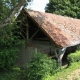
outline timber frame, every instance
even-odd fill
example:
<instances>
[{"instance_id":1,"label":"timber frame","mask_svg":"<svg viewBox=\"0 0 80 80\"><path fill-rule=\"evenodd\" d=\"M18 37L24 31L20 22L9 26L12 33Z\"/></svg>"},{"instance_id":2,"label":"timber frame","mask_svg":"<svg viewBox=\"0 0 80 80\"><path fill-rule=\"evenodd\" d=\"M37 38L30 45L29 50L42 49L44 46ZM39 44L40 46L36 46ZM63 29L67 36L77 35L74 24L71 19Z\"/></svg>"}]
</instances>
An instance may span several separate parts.
<instances>
[{"instance_id":1,"label":"timber frame","mask_svg":"<svg viewBox=\"0 0 80 80\"><path fill-rule=\"evenodd\" d=\"M33 16L31 13L31 16L29 12L24 9L23 9L18 17L18 21L19 20L23 21L19 23L21 23L21 27L23 30L24 26L26 30L25 34L26 32L26 38L25 39L28 44L28 42L32 45L28 46L32 48L33 46L34 45L35 47L35 52L37 53L38 50L36 46L35 46L32 41L32 43L29 41L33 40L42 41L46 41L50 42L50 45L48 46L52 46L49 48L52 48L57 59L59 69L62 65L62 59L64 55L67 48L71 46L75 46L73 45L71 45L66 42L70 42L67 40L68 36L66 35L65 34L63 30L63 27L61 31L61 26L60 28L55 24L52 25L52 18L51 16L51 20L50 24L48 20L47 22L48 19L46 18L50 15L45 15L42 13L38 12L34 12L32 11L34 14ZM37 14L35 17L35 13L40 15L37 16ZM40 33L40 36L37 35ZM43 23L42 25L42 21L43 19ZM57 45L57 41L58 42L60 43L58 43ZM58 32L62 31L61 32L61 33ZM59 37L60 39L61 40L58 39ZM43 34L44 32L44 36ZM53 37L54 35L54 39ZM60 16L59 17L60 19ZM54 26L55 25L57 26ZM50 27L47 27L48 26ZM36 37L37 36L39 37ZM59 41L62 41L60 42Z\"/></svg>"},{"instance_id":2,"label":"timber frame","mask_svg":"<svg viewBox=\"0 0 80 80\"><path fill-rule=\"evenodd\" d=\"M54 51L55 54L58 62L58 67L60 68L62 65L62 59L65 53L66 49L67 48L55 48Z\"/></svg>"},{"instance_id":3,"label":"timber frame","mask_svg":"<svg viewBox=\"0 0 80 80\"><path fill-rule=\"evenodd\" d=\"M61 48L61 47L58 47L55 45L55 43L52 44L54 50L54 52L57 59L57 62L58 62L58 68L60 68L62 66L62 59L64 55L65 54L66 48ZM23 18L23 20L22 20L22 25L21 26L24 26L24 24L23 23L25 23L25 26L26 28L25 29L26 29L26 38L25 39L26 39L26 42L28 43L30 40L33 39L33 38L40 31L40 28L37 28L37 30L31 36L29 35L29 28L31 27L29 26L29 21L28 21L29 17L27 15L25 16L24 12L23 14L25 16L25 18ZM37 50L37 48L35 48L35 52L37 53L38 50ZM38 24L37 25L38 26ZM25 19L26 18L26 19ZM28 19L27 19L28 18ZM26 21L25 20L26 20ZM33 20L32 20L33 21ZM35 21L34 21L35 22ZM51 42L51 41L50 41Z\"/></svg>"}]
</instances>

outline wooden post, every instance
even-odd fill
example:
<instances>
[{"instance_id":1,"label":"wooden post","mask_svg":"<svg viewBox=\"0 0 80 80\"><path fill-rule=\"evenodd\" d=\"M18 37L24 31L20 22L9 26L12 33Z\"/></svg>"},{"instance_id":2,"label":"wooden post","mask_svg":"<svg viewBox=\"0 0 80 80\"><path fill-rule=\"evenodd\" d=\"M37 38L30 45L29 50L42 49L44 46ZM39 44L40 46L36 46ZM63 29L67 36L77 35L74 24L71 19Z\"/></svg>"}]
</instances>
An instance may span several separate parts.
<instances>
[{"instance_id":1,"label":"wooden post","mask_svg":"<svg viewBox=\"0 0 80 80\"><path fill-rule=\"evenodd\" d=\"M37 48L35 46L35 52L37 55Z\"/></svg>"},{"instance_id":2,"label":"wooden post","mask_svg":"<svg viewBox=\"0 0 80 80\"><path fill-rule=\"evenodd\" d=\"M80 44L78 45L77 46L77 50L80 50Z\"/></svg>"},{"instance_id":3,"label":"wooden post","mask_svg":"<svg viewBox=\"0 0 80 80\"><path fill-rule=\"evenodd\" d=\"M54 52L57 59L58 57L57 49L54 49Z\"/></svg>"},{"instance_id":4,"label":"wooden post","mask_svg":"<svg viewBox=\"0 0 80 80\"><path fill-rule=\"evenodd\" d=\"M28 28L29 26L27 22L26 29L26 38L28 42L29 37L29 33Z\"/></svg>"},{"instance_id":5,"label":"wooden post","mask_svg":"<svg viewBox=\"0 0 80 80\"><path fill-rule=\"evenodd\" d=\"M54 51L55 54L58 61L58 68L61 68L62 64L62 59L66 50L66 48L61 48L63 49L59 48L55 48Z\"/></svg>"},{"instance_id":6,"label":"wooden post","mask_svg":"<svg viewBox=\"0 0 80 80\"><path fill-rule=\"evenodd\" d=\"M62 48L64 49L59 49L58 58L58 67L61 68L62 64L62 59L66 50L66 48Z\"/></svg>"}]
</instances>

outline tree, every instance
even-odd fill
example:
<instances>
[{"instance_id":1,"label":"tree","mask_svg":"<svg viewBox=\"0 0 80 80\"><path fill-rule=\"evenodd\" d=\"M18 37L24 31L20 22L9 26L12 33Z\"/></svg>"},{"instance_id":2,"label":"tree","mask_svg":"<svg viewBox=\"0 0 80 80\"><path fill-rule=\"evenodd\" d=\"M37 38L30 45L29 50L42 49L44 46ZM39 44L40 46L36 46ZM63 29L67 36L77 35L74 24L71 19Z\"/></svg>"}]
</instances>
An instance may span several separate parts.
<instances>
[{"instance_id":1,"label":"tree","mask_svg":"<svg viewBox=\"0 0 80 80\"><path fill-rule=\"evenodd\" d=\"M22 6L26 7L24 6L28 5L28 2L32 0L26 0L28 1L24 0L0 0L0 70L8 70L12 69L12 68L14 65L15 61L17 57L17 53L19 52L19 48L18 47L24 43L22 42L24 41L20 40L20 36L21 33L16 30L18 30L21 28L18 26L16 21L15 20L14 15L19 11ZM18 34L20 35L16 35L17 34Z\"/></svg>"},{"instance_id":2,"label":"tree","mask_svg":"<svg viewBox=\"0 0 80 80\"><path fill-rule=\"evenodd\" d=\"M29 2L33 0L0 0L0 17L1 15L0 20L0 28L4 27L5 26L11 22L11 20L14 16L19 10L20 8L26 5L28 5L28 1Z\"/></svg>"},{"instance_id":3,"label":"tree","mask_svg":"<svg viewBox=\"0 0 80 80\"><path fill-rule=\"evenodd\" d=\"M45 12L47 12L61 15L66 16L72 17L75 18L79 18L80 20L80 0L49 0L49 3L47 4L45 8Z\"/></svg>"}]
</instances>

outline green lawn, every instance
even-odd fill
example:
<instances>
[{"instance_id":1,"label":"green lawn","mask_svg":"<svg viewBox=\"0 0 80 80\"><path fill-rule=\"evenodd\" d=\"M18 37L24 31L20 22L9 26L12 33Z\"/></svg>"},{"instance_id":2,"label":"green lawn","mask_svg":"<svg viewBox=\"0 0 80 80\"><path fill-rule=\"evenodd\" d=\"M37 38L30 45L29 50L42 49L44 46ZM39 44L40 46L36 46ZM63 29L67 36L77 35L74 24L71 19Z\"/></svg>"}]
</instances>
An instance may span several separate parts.
<instances>
[{"instance_id":1,"label":"green lawn","mask_svg":"<svg viewBox=\"0 0 80 80\"><path fill-rule=\"evenodd\" d=\"M66 78L68 77L67 76L71 74L71 73L77 69L80 69L80 61L78 62L73 63L68 67L63 69L52 76L46 76L46 78L41 79L43 80L70 80ZM78 80L76 77L75 80Z\"/></svg>"}]
</instances>

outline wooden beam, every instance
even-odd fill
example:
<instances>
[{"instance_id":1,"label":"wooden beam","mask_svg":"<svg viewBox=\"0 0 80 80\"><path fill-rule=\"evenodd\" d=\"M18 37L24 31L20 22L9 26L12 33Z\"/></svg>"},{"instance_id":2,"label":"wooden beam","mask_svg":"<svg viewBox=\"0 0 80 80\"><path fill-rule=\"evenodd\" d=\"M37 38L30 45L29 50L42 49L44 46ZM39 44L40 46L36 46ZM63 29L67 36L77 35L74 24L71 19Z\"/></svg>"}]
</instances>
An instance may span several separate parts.
<instances>
[{"instance_id":1,"label":"wooden beam","mask_svg":"<svg viewBox=\"0 0 80 80\"><path fill-rule=\"evenodd\" d=\"M27 37L26 35L27 42L29 38L29 33L28 28L29 26L27 22L26 27L26 33Z\"/></svg>"},{"instance_id":2,"label":"wooden beam","mask_svg":"<svg viewBox=\"0 0 80 80\"><path fill-rule=\"evenodd\" d=\"M26 15L24 22L26 19L25 25L26 23L26 39L28 42L29 38L29 23L28 25L29 21L28 23L28 17Z\"/></svg>"},{"instance_id":3,"label":"wooden beam","mask_svg":"<svg viewBox=\"0 0 80 80\"><path fill-rule=\"evenodd\" d=\"M58 68L61 68L62 64L62 59L65 53L66 49L67 48L61 48L63 49L59 48L54 48L54 52L56 56L58 63Z\"/></svg>"},{"instance_id":4,"label":"wooden beam","mask_svg":"<svg viewBox=\"0 0 80 80\"><path fill-rule=\"evenodd\" d=\"M62 59L65 53L66 49L67 48L62 48L64 49L59 49L58 58L58 68L61 68L62 64Z\"/></svg>"},{"instance_id":5,"label":"wooden beam","mask_svg":"<svg viewBox=\"0 0 80 80\"><path fill-rule=\"evenodd\" d=\"M80 44L77 45L77 50L80 50Z\"/></svg>"},{"instance_id":6,"label":"wooden beam","mask_svg":"<svg viewBox=\"0 0 80 80\"><path fill-rule=\"evenodd\" d=\"M36 35L39 30L39 29L31 36L30 40L31 39Z\"/></svg>"},{"instance_id":7,"label":"wooden beam","mask_svg":"<svg viewBox=\"0 0 80 80\"><path fill-rule=\"evenodd\" d=\"M54 49L54 51L56 58L58 58L57 49Z\"/></svg>"}]
</instances>

